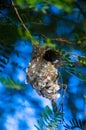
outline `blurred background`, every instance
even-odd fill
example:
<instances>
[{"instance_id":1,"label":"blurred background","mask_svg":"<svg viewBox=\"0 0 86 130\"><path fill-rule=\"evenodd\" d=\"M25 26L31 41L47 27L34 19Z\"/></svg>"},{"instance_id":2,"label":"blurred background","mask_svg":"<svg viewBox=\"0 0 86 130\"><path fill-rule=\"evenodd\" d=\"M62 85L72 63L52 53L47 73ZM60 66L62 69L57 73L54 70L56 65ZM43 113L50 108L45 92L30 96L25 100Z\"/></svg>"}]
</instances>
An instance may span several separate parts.
<instances>
[{"instance_id":1,"label":"blurred background","mask_svg":"<svg viewBox=\"0 0 86 130\"><path fill-rule=\"evenodd\" d=\"M1 0L0 5L0 130L36 130L35 125L37 124L37 120L47 104L51 109L52 107L51 102L47 99L37 94L30 84L28 85L25 84L26 74L26 68L31 59L33 48L32 44L31 39L28 39L28 33L24 29L21 24L18 18L12 5L12 1L8 0ZM19 13L23 20L26 26L30 31L33 36L41 45L45 44L51 46L56 45L58 49L60 49L66 52L70 53L70 58L72 62L76 63L76 68L86 75L86 62L82 65L77 62L78 55L81 56L86 56L86 2L83 0L82 1L78 0L70 0L70 2L67 0L62 0L63 2L59 0L55 1L56 0L46 1L32 1L15 0L14 2L16 7L18 8ZM67 88L65 96L63 105L64 117L65 121L71 126L72 125L69 121L74 118L79 119L84 122L86 121L86 77L82 78L78 77L77 75L71 74L70 69L69 71L66 67L65 71L63 66L59 70L61 76L60 83L67 84ZM61 96L56 100L58 105L61 101L62 97ZM66 130L62 125L58 130ZM76 126L77 130L80 129L78 126ZM86 129L84 126L84 130Z\"/></svg>"}]
</instances>

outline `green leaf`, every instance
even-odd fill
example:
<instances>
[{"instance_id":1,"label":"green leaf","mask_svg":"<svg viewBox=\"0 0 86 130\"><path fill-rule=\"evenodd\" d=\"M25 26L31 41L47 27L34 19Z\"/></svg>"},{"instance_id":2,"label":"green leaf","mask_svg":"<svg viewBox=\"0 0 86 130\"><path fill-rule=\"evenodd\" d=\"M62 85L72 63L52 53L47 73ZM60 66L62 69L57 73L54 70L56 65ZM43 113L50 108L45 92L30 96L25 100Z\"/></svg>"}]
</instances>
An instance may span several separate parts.
<instances>
[{"instance_id":1,"label":"green leaf","mask_svg":"<svg viewBox=\"0 0 86 130\"><path fill-rule=\"evenodd\" d=\"M18 82L14 82L9 76L8 78L0 77L0 81L6 86L6 88L17 90L25 89L23 85L22 85Z\"/></svg>"},{"instance_id":2,"label":"green leaf","mask_svg":"<svg viewBox=\"0 0 86 130\"><path fill-rule=\"evenodd\" d=\"M63 114L59 112L54 114L54 111L49 108L51 107L47 106L46 106L41 115L38 121L37 120L38 124L37 128L40 130L54 130L54 128L57 128L59 123L59 118L61 121L62 115Z\"/></svg>"},{"instance_id":3,"label":"green leaf","mask_svg":"<svg viewBox=\"0 0 86 130\"><path fill-rule=\"evenodd\" d=\"M78 60L81 64L86 65L86 57L84 56L78 56Z\"/></svg>"}]
</instances>

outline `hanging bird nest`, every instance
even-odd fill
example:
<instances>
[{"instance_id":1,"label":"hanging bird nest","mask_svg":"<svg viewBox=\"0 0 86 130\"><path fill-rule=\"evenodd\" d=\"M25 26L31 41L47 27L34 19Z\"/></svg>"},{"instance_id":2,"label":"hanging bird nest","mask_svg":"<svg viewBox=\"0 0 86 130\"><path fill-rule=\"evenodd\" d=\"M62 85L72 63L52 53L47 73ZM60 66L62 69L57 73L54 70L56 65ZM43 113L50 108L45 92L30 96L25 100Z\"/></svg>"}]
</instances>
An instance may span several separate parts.
<instances>
[{"instance_id":1,"label":"hanging bird nest","mask_svg":"<svg viewBox=\"0 0 86 130\"><path fill-rule=\"evenodd\" d=\"M34 46L33 51L32 57L30 62L28 66L28 68L26 68L26 82L27 84L31 84L34 89L36 90L39 95L43 95L42 96L52 100L57 98L59 95L59 93L57 92L60 88L59 84L58 83L58 68L57 70L56 65L59 60L59 56L56 51L48 47L46 47Z\"/></svg>"}]
</instances>

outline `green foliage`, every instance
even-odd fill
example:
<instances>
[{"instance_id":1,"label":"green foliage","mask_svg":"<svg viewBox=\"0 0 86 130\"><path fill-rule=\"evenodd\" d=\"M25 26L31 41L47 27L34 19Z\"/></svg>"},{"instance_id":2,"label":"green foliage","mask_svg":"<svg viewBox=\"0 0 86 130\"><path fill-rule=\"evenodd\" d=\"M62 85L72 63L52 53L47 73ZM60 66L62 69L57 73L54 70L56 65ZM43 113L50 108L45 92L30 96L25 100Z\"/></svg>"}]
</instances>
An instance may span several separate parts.
<instances>
[{"instance_id":1,"label":"green foliage","mask_svg":"<svg viewBox=\"0 0 86 130\"><path fill-rule=\"evenodd\" d=\"M86 75L79 71L78 69L74 68L75 69L70 69L69 72L71 75L72 73L74 77L75 76L81 80L85 82L86 82Z\"/></svg>"},{"instance_id":2,"label":"green foliage","mask_svg":"<svg viewBox=\"0 0 86 130\"><path fill-rule=\"evenodd\" d=\"M82 9L75 0L69 0L71 1L65 0L54 0L48 1L42 0L44 1L38 0L29 0L31 1L25 0L16 0L12 2L12 6L15 6L11 8L10 7L9 13L8 15L4 14L2 10L0 11L3 17L1 18L0 19L0 42L1 48L5 48L5 51L1 52L1 56L4 56L3 60L1 57L0 62L0 64L1 72L3 67L4 69L7 63L6 60L8 61L9 60L9 56L12 50L11 47L18 40L24 39L25 40L30 40L34 46L40 44L40 38L37 40L34 38L35 34L39 36L43 40L44 46L48 46L56 50L56 51L60 57L60 61L59 67L63 67L65 71L78 77L83 80L86 80L85 75L80 72L77 68L78 65L81 64L85 67L86 63L86 57L84 56L78 56L78 60L74 62L72 62L70 58L71 54L68 54L67 51L74 49L78 49L83 52L85 52L86 50L86 29L85 14L84 12L85 4L82 11ZM73 29L71 33L70 34L66 34L65 33L65 38L62 37L64 36L62 33L61 36L57 37L56 31L56 27L58 31L60 21L64 22L64 26L69 26L70 29L70 25L73 26ZM75 15L73 14L77 12L73 12L75 8L78 8L80 11L77 18L78 19L81 14L84 16L81 22L79 23L75 21L73 20L75 19L67 19L68 15ZM49 11L50 5L53 5L63 10L63 11L64 12L59 15L55 15L49 14ZM45 24L43 20L44 15L45 16L49 16L51 20L52 21L48 24ZM10 52L8 55L7 49L6 49L9 43L10 45L9 50L10 48ZM41 11L39 7L38 5L39 3L41 7ZM74 39L69 38L72 34L73 38ZM5 58L6 56L7 53L7 58ZM42 10L46 10L44 11L42 11ZM65 51L62 50L65 49Z\"/></svg>"},{"instance_id":3,"label":"green foliage","mask_svg":"<svg viewBox=\"0 0 86 130\"><path fill-rule=\"evenodd\" d=\"M77 68L81 66L83 67L86 65L85 61L86 63L86 57L80 56L76 56L78 57L77 60L73 61L72 62L70 56L72 56L72 54L71 53L67 53L67 52L57 48L56 51L60 56L60 61L57 65L57 68L61 67L59 68L63 67L65 72L66 72L70 75L76 76L76 77L85 82L86 82L86 74L84 74Z\"/></svg>"},{"instance_id":4,"label":"green foliage","mask_svg":"<svg viewBox=\"0 0 86 130\"><path fill-rule=\"evenodd\" d=\"M4 71L3 70L9 62L9 57L10 55L14 49L14 47L13 46L6 43L2 40L0 44L0 72Z\"/></svg>"},{"instance_id":5,"label":"green foliage","mask_svg":"<svg viewBox=\"0 0 86 130\"><path fill-rule=\"evenodd\" d=\"M84 65L86 65L86 57L84 56L79 56L78 58L80 63Z\"/></svg>"},{"instance_id":6,"label":"green foliage","mask_svg":"<svg viewBox=\"0 0 86 130\"><path fill-rule=\"evenodd\" d=\"M39 130L55 130L53 129L58 128L59 122L60 124L62 119L63 113L57 112L58 113L53 113L55 112L48 107L50 106L46 106L45 111L44 109L40 117L37 122L38 124L38 126L34 126Z\"/></svg>"},{"instance_id":7,"label":"green foliage","mask_svg":"<svg viewBox=\"0 0 86 130\"><path fill-rule=\"evenodd\" d=\"M14 82L9 76L8 78L0 77L0 82L4 84L2 85L5 85L6 88L17 90L25 89L23 85L22 85L18 82Z\"/></svg>"},{"instance_id":8,"label":"green foliage","mask_svg":"<svg viewBox=\"0 0 86 130\"><path fill-rule=\"evenodd\" d=\"M77 128L81 130L83 130L83 125L81 120L75 119L73 119L69 121L69 124L67 124L64 120L64 124L65 130L72 130Z\"/></svg>"},{"instance_id":9,"label":"green foliage","mask_svg":"<svg viewBox=\"0 0 86 130\"><path fill-rule=\"evenodd\" d=\"M2 71L6 66L9 61L9 57L14 48L15 44L17 40L22 40L22 39L31 41L33 45L40 45L41 40L40 39L42 39L43 43L44 46L48 46L56 50L57 54L61 57L59 57L59 62L57 65L58 68L63 68L63 70L71 75L71 74L78 77L82 80L86 82L86 75L80 72L78 69L80 66L86 67L86 57L84 56L78 56L77 60L73 62L70 57L71 55L72 57L71 50L72 50L76 49L80 51L85 53L86 51L86 13L85 8L86 10L86 4L81 4L80 6L76 0L23 0L14 0L14 4L13 2L9 9L7 8L9 12L8 14L4 14L3 9L4 9L6 5L3 7L0 6L0 13L3 17L0 17L0 54L0 69L1 73ZM57 111L51 110L47 105L45 109L42 113L39 120L38 121L38 126L35 127L39 130L53 130L58 127L59 124L62 119L63 115L64 114ZM16 83L10 78L6 79L2 77L0 77L1 82L8 88L19 90L24 89L22 85L20 83L16 82ZM66 129L72 129L78 127L82 128L81 122L80 120L72 119L70 122L71 125L66 124L64 125ZM49 9L51 5L54 5L57 9L61 9L62 11L60 14L56 15L57 14L52 14ZM50 22L46 24L43 18L46 17L46 16L50 18ZM66 33L65 31L65 27L70 29L72 28L71 32ZM18 66L17 62L12 62L11 64L16 66L17 68ZM40 37L39 38L39 39L35 39L35 34ZM78 18L73 17L77 13L76 17ZM67 78L63 76L64 80ZM72 15L72 19L71 18Z\"/></svg>"},{"instance_id":10,"label":"green foliage","mask_svg":"<svg viewBox=\"0 0 86 130\"><path fill-rule=\"evenodd\" d=\"M83 36L86 40L86 29L85 22L86 24L84 17L80 27L80 24L73 20L67 19L66 16L71 15L73 14L73 11L72 12L66 13L68 12L64 12L65 10L71 10L71 7L72 7L72 10L74 10L75 6L77 9L77 4L75 4L75 0L69 0L71 1L65 0L54 0L48 1L42 0L44 1L38 0L39 1L35 0L31 1L25 0L15 0L14 3L16 5L14 5L17 9L19 13L19 14L23 21L23 23L18 19L17 15L12 7L10 7L9 14L10 15L5 15L1 10L1 12L4 17L1 18L0 21L1 28L0 29L4 33L0 34L0 41L2 37L2 34L4 34L3 37L5 35L7 39L6 38L6 42L9 42L13 44L17 39L24 39L22 38L33 41L33 44L38 44L37 41L34 41L33 37L35 33L39 35L42 34L46 36L50 37L51 41L50 39L52 46L54 45L52 44L56 42L54 41L52 41L51 36L52 38L52 33L54 36L53 38L57 37L55 33L55 29L59 27L59 22L62 20L64 22L65 26L69 26L70 29L70 27L71 23L74 27L72 31L72 34L69 36L74 35L75 39L72 41L75 41L71 44L76 44L76 47L79 48L80 48L85 51L86 45L85 46L85 41L82 41ZM57 8L60 7L63 11L60 15L55 15L49 14L49 8L52 4L56 6ZM49 16L51 20L50 24L45 24L43 20L44 15L45 16ZM38 3L42 4L41 8L46 8L46 13L45 13L39 9L36 11L38 9L34 9L34 8L38 8L37 5ZM23 28L22 24L24 23L28 30L29 31L22 29ZM69 48L69 44L65 42L65 45ZM62 49L64 46L64 42L63 40ZM66 34L65 34L65 38L68 38ZM64 37L64 35L61 35L60 38L63 37ZM49 44L49 40L46 40L48 43ZM79 14L80 16L82 12L80 12ZM72 46L74 45L70 45L70 49ZM80 44L77 46L78 42ZM13 34L12 32L11 30L13 30ZM70 38L69 41L70 42L71 42ZM78 16L77 19L79 19ZM32 6L33 8L31 8ZM69 7L70 9L68 9ZM31 31L31 35L30 33ZM10 35L10 39L9 37ZM56 44L58 44L57 42ZM53 30L53 33L52 32Z\"/></svg>"},{"instance_id":11,"label":"green foliage","mask_svg":"<svg viewBox=\"0 0 86 130\"><path fill-rule=\"evenodd\" d=\"M51 1L42 0L32 0L34 1L30 0L29 1L27 0L14 0L16 1L14 2L22 8L27 8L28 5L30 8L34 8L34 10L38 11L39 9L37 6L37 4L41 4L41 11L45 13L46 13L46 11L49 7L49 6L54 4L55 6L61 9L64 9L65 11L70 12L72 10L72 6L74 5L70 4L76 1L74 0L69 0L71 1L67 0L57 0L59 1L55 0L49 0Z\"/></svg>"}]
</instances>

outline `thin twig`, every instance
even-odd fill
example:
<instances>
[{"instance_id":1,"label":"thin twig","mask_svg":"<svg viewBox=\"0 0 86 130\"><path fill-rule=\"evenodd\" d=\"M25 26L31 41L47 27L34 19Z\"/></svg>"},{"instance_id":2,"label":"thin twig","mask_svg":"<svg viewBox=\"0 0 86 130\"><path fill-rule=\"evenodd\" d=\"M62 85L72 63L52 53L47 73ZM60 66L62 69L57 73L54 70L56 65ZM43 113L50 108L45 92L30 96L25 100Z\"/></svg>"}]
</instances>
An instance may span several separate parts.
<instances>
[{"instance_id":1,"label":"thin twig","mask_svg":"<svg viewBox=\"0 0 86 130\"><path fill-rule=\"evenodd\" d=\"M12 4L18 17L22 25L27 32L30 33L26 26L25 25L21 17L20 16L18 11L16 7L15 6L14 2L12 0Z\"/></svg>"},{"instance_id":2,"label":"thin twig","mask_svg":"<svg viewBox=\"0 0 86 130\"><path fill-rule=\"evenodd\" d=\"M40 45L39 44L32 36L30 32L24 23L20 15L19 14L19 13L13 1L14 0L11 0L12 4L17 15L19 20L21 23L23 27L27 32L28 33L28 37L32 42L32 44L36 45Z\"/></svg>"},{"instance_id":3,"label":"thin twig","mask_svg":"<svg viewBox=\"0 0 86 130\"><path fill-rule=\"evenodd\" d=\"M73 44L75 42L79 40L85 40L86 38L86 37L82 37L78 39L79 38L75 39L69 40L65 38L60 37L56 37L54 38L50 38L50 39L51 41L55 41L61 43ZM50 37L45 36L47 35L41 34L35 34L38 35L41 37L45 38L46 39Z\"/></svg>"},{"instance_id":4,"label":"thin twig","mask_svg":"<svg viewBox=\"0 0 86 130\"><path fill-rule=\"evenodd\" d=\"M64 42L70 44L72 44L72 41L70 41L67 39L66 39L59 37L55 37L57 38L52 38L54 39L50 38L52 40L50 41L55 41L63 43ZM43 34L39 34L37 35L41 36L46 39L49 38Z\"/></svg>"},{"instance_id":5,"label":"thin twig","mask_svg":"<svg viewBox=\"0 0 86 130\"><path fill-rule=\"evenodd\" d=\"M74 74L70 72L67 70L65 70L66 72L75 77L81 81L86 81L86 80L82 79L78 77Z\"/></svg>"}]
</instances>

